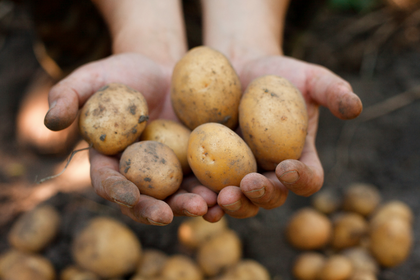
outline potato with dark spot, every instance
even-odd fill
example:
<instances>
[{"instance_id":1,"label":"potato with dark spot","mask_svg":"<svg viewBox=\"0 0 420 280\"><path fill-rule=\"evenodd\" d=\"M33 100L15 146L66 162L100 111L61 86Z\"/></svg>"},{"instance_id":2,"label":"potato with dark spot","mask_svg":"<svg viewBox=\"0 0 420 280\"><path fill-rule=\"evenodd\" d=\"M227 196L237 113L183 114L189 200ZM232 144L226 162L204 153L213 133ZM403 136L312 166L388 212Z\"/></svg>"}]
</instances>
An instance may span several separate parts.
<instances>
[{"instance_id":1,"label":"potato with dark spot","mask_svg":"<svg viewBox=\"0 0 420 280\"><path fill-rule=\"evenodd\" d=\"M271 75L267 75L254 79L247 88L241 100L239 110L239 123L244 138L254 154L259 165L266 170L274 170L281 161L288 159L299 159L303 149L307 133L308 119L305 101L299 90L287 80L281 77Z\"/></svg>"},{"instance_id":2,"label":"potato with dark spot","mask_svg":"<svg viewBox=\"0 0 420 280\"><path fill-rule=\"evenodd\" d=\"M127 179L135 184L139 189L141 194L148 195L161 200L176 192L182 183L183 176L181 164L173 150L167 146L159 142L153 141L142 141L133 144L126 148L121 157L120 162L120 171Z\"/></svg>"},{"instance_id":3,"label":"potato with dark spot","mask_svg":"<svg viewBox=\"0 0 420 280\"><path fill-rule=\"evenodd\" d=\"M87 100L80 112L79 125L79 129L84 139L98 151L106 155L113 155L122 151L129 145L136 141L146 126L148 118L148 108L146 100L141 93L123 84L112 83L99 90Z\"/></svg>"},{"instance_id":4,"label":"potato with dark spot","mask_svg":"<svg viewBox=\"0 0 420 280\"><path fill-rule=\"evenodd\" d=\"M164 144L171 148L175 153L177 157L181 164L184 175L192 172L188 163L187 156L188 140L191 133L191 130L179 123L174 121L162 119L158 119L151 122L147 125L141 136L140 140L143 141L150 140L159 142Z\"/></svg>"},{"instance_id":5,"label":"potato with dark spot","mask_svg":"<svg viewBox=\"0 0 420 280\"><path fill-rule=\"evenodd\" d=\"M221 53L208 47L202 46L191 49L176 65L172 76L171 99L174 110L178 118L188 127L192 130L204 123L211 122L215 122L223 124L232 129L237 128L238 118L238 107L242 95L240 81L235 71L226 57Z\"/></svg>"},{"instance_id":6,"label":"potato with dark spot","mask_svg":"<svg viewBox=\"0 0 420 280\"><path fill-rule=\"evenodd\" d=\"M187 154L189 164L194 174L201 183L212 190L218 192L226 186L238 186L245 175L257 171L257 165L251 150L243 140L234 131L223 125L216 123L206 123L193 130L190 136Z\"/></svg>"}]
</instances>

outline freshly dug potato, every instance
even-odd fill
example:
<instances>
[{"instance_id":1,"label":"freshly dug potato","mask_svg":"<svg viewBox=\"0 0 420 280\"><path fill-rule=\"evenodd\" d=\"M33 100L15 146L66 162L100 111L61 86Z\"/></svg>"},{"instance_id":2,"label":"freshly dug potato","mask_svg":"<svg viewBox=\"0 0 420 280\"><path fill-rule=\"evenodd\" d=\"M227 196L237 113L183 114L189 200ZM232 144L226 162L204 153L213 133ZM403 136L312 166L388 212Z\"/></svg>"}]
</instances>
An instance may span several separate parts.
<instances>
[{"instance_id":1,"label":"freshly dug potato","mask_svg":"<svg viewBox=\"0 0 420 280\"><path fill-rule=\"evenodd\" d=\"M370 215L376 208L379 204L381 200L381 196L379 191L374 185L365 183L354 183L349 186L344 194L343 209L347 211L355 212L364 216Z\"/></svg>"},{"instance_id":2,"label":"freshly dug potato","mask_svg":"<svg viewBox=\"0 0 420 280\"><path fill-rule=\"evenodd\" d=\"M318 280L346 280L351 276L353 272L353 268L351 262L347 257L340 255L333 255L328 257L325 262L318 275Z\"/></svg>"},{"instance_id":3,"label":"freshly dug potato","mask_svg":"<svg viewBox=\"0 0 420 280\"><path fill-rule=\"evenodd\" d=\"M99 90L88 99L81 110L79 121L79 129L84 139L98 151L106 155L113 155L122 151L128 146L138 139L145 127L148 119L148 108L147 103L143 95L139 92L123 84L112 83Z\"/></svg>"},{"instance_id":4,"label":"freshly dug potato","mask_svg":"<svg viewBox=\"0 0 420 280\"><path fill-rule=\"evenodd\" d=\"M162 119L158 119L151 122L147 125L140 138L141 141L151 140L159 142L164 144L171 148L175 153L182 167L183 175L187 174L191 172L191 170L188 163L187 156L188 141L191 133L191 130L179 123L174 121Z\"/></svg>"},{"instance_id":5,"label":"freshly dug potato","mask_svg":"<svg viewBox=\"0 0 420 280\"><path fill-rule=\"evenodd\" d=\"M377 262L366 248L360 247L352 247L354 248L349 248L343 251L342 254L347 257L348 257L351 262L354 269L354 271L359 271L357 272L365 271L371 273L375 275L379 273L379 266Z\"/></svg>"},{"instance_id":6,"label":"freshly dug potato","mask_svg":"<svg viewBox=\"0 0 420 280\"><path fill-rule=\"evenodd\" d=\"M258 163L263 169L270 170L274 170L281 161L288 159L299 159L304 146L307 133L308 119L305 102L299 90L287 80L281 77L271 75L267 75L254 79L247 88L241 100L239 110L239 122L245 141L250 147L256 158Z\"/></svg>"},{"instance_id":7,"label":"freshly dug potato","mask_svg":"<svg viewBox=\"0 0 420 280\"><path fill-rule=\"evenodd\" d=\"M313 195L312 202L312 206L317 210L322 213L326 214L330 214L336 211L340 206L341 205L341 201L337 194L330 190L323 190Z\"/></svg>"},{"instance_id":8,"label":"freshly dug potato","mask_svg":"<svg viewBox=\"0 0 420 280\"><path fill-rule=\"evenodd\" d=\"M370 219L370 225L380 223L389 219L393 217L399 218L406 221L411 225L414 219L414 215L412 211L408 205L401 201L395 200L384 203L378 208L372 215Z\"/></svg>"},{"instance_id":9,"label":"freshly dug potato","mask_svg":"<svg viewBox=\"0 0 420 280\"><path fill-rule=\"evenodd\" d=\"M56 236L60 225L60 215L56 209L49 205L42 205L22 215L13 225L8 235L9 243L15 248L25 252L38 252L45 248Z\"/></svg>"},{"instance_id":10,"label":"freshly dug potato","mask_svg":"<svg viewBox=\"0 0 420 280\"><path fill-rule=\"evenodd\" d=\"M192 130L202 124L209 122L215 122L223 124L232 129L236 128L238 121L238 109L240 100L242 95L240 81L235 71L226 57L221 53L208 47L201 46L192 49L176 64L172 75L171 98L173 107L177 116L186 126Z\"/></svg>"},{"instance_id":11,"label":"freshly dug potato","mask_svg":"<svg viewBox=\"0 0 420 280\"><path fill-rule=\"evenodd\" d=\"M227 229L221 233L214 236L207 241L199 247L197 254L197 261L200 267L206 276L214 276L220 273L224 269L238 263L242 255L242 249L241 242L237 234L233 230Z\"/></svg>"},{"instance_id":12,"label":"freshly dug potato","mask_svg":"<svg viewBox=\"0 0 420 280\"><path fill-rule=\"evenodd\" d=\"M248 259L244 259L232 267L228 268L226 272L218 279L223 280L271 280L270 275L267 269L261 264L254 260Z\"/></svg>"},{"instance_id":13,"label":"freshly dug potato","mask_svg":"<svg viewBox=\"0 0 420 280\"><path fill-rule=\"evenodd\" d=\"M391 217L387 220L373 225L370 230L371 253L379 263L381 265L385 267L392 267L397 265L406 260L410 253L413 241L413 237L411 225L406 221L395 217Z\"/></svg>"},{"instance_id":14,"label":"freshly dug potato","mask_svg":"<svg viewBox=\"0 0 420 280\"><path fill-rule=\"evenodd\" d=\"M8 251L0 256L0 279L11 280L55 280L55 273L54 268L50 261L42 256L30 253L26 253L22 252L13 249Z\"/></svg>"},{"instance_id":15,"label":"freshly dug potato","mask_svg":"<svg viewBox=\"0 0 420 280\"><path fill-rule=\"evenodd\" d=\"M375 274L371 272L367 271L355 271L348 280L377 280L377 278Z\"/></svg>"},{"instance_id":16,"label":"freshly dug potato","mask_svg":"<svg viewBox=\"0 0 420 280\"><path fill-rule=\"evenodd\" d=\"M203 280L203 274L199 267L193 260L186 256L182 255L175 255L170 257L169 257L162 269L161 274L161 278L168 280Z\"/></svg>"},{"instance_id":17,"label":"freshly dug potato","mask_svg":"<svg viewBox=\"0 0 420 280\"><path fill-rule=\"evenodd\" d=\"M211 237L220 233L227 229L227 222L226 218L223 218L218 221L219 222L213 223L208 222L201 217L194 217L188 218L182 222L178 229L178 239L180 243L191 249L195 249L205 242Z\"/></svg>"},{"instance_id":18,"label":"freshly dug potato","mask_svg":"<svg viewBox=\"0 0 420 280\"><path fill-rule=\"evenodd\" d=\"M245 175L257 171L257 165L251 150L243 140L235 132L223 125L216 123L206 123L198 127L192 131L188 144L188 148L187 155L189 164L194 174L203 185L217 192L227 186L239 186L240 182Z\"/></svg>"},{"instance_id":19,"label":"freshly dug potato","mask_svg":"<svg viewBox=\"0 0 420 280\"><path fill-rule=\"evenodd\" d=\"M80 267L93 272L103 278L120 277L130 273L134 272L141 258L141 245L134 232L125 225L114 219L107 217L98 217L91 220L87 226L77 235L72 244L72 252L74 260Z\"/></svg>"},{"instance_id":20,"label":"freshly dug potato","mask_svg":"<svg viewBox=\"0 0 420 280\"><path fill-rule=\"evenodd\" d=\"M147 249L143 251L142 255L141 260L137 268L136 274L139 276L145 277L147 279L150 277L158 276L161 272L161 271L168 259L168 257L164 252L154 249Z\"/></svg>"},{"instance_id":21,"label":"freshly dug potato","mask_svg":"<svg viewBox=\"0 0 420 280\"><path fill-rule=\"evenodd\" d=\"M368 223L362 215L355 213L349 212L345 213L333 223L333 233L331 241L331 244L335 249L340 250L346 248L355 246L360 244L361 239L368 234L368 230L369 228Z\"/></svg>"},{"instance_id":22,"label":"freshly dug potato","mask_svg":"<svg viewBox=\"0 0 420 280\"><path fill-rule=\"evenodd\" d=\"M286 229L286 236L291 245L299 249L310 250L323 248L329 241L332 233L332 225L327 216L311 208L302 208L291 217Z\"/></svg>"},{"instance_id":23,"label":"freshly dug potato","mask_svg":"<svg viewBox=\"0 0 420 280\"><path fill-rule=\"evenodd\" d=\"M99 276L98 276L92 272L82 269L76 266L72 265L72 266L67 267L61 271L60 278L60 280L100 280Z\"/></svg>"},{"instance_id":24,"label":"freshly dug potato","mask_svg":"<svg viewBox=\"0 0 420 280\"><path fill-rule=\"evenodd\" d=\"M292 273L295 278L299 280L317 280L317 276L319 273L325 262L325 256L319 253L315 252L306 252L301 254L300 254L294 263Z\"/></svg>"},{"instance_id":25,"label":"freshly dug potato","mask_svg":"<svg viewBox=\"0 0 420 280\"><path fill-rule=\"evenodd\" d=\"M164 199L178 190L182 182L183 175L181 165L173 150L161 143L154 141L141 141L133 144L126 148L120 159L120 171L125 177L136 185L139 189L141 194L149 195L158 199Z\"/></svg>"}]
</instances>

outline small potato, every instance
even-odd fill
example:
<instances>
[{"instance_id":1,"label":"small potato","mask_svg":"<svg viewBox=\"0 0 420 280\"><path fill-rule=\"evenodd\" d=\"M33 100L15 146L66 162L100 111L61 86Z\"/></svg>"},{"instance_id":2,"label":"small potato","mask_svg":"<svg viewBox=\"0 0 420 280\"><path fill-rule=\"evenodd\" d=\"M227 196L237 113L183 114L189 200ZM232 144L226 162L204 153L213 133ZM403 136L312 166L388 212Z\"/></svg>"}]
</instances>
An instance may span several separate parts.
<instances>
[{"instance_id":1,"label":"small potato","mask_svg":"<svg viewBox=\"0 0 420 280\"><path fill-rule=\"evenodd\" d=\"M106 155L113 155L122 151L129 145L138 139L145 127L148 119L148 110L147 103L144 97L141 93L122 84L112 83L99 90L87 100L80 112L79 125L80 132L84 139L98 151Z\"/></svg>"},{"instance_id":2,"label":"small potato","mask_svg":"<svg viewBox=\"0 0 420 280\"><path fill-rule=\"evenodd\" d=\"M323 190L319 192L318 192L313 196L312 201L312 205L314 208L322 213L326 214L330 214L334 212L339 208L341 204L341 200L338 196L337 194L330 190Z\"/></svg>"},{"instance_id":3,"label":"small potato","mask_svg":"<svg viewBox=\"0 0 420 280\"><path fill-rule=\"evenodd\" d=\"M368 224L364 217L359 214L358 213L347 213L343 213L333 224L333 233L331 243L334 248L338 250L354 246L359 245L362 238L368 234Z\"/></svg>"},{"instance_id":4,"label":"small potato","mask_svg":"<svg viewBox=\"0 0 420 280\"><path fill-rule=\"evenodd\" d=\"M355 271L352 275L348 280L377 280L377 278L375 274L371 272L367 271Z\"/></svg>"},{"instance_id":5,"label":"small potato","mask_svg":"<svg viewBox=\"0 0 420 280\"><path fill-rule=\"evenodd\" d=\"M25 252L38 252L45 248L55 237L57 235L60 223L60 215L56 209L49 205L42 205L22 215L13 225L8 235L9 243L15 248Z\"/></svg>"},{"instance_id":6,"label":"small potato","mask_svg":"<svg viewBox=\"0 0 420 280\"><path fill-rule=\"evenodd\" d=\"M42 256L30 253L21 252L13 249L8 251L0 256L0 279L11 280L55 280L55 273L54 268L50 261Z\"/></svg>"},{"instance_id":7,"label":"small potato","mask_svg":"<svg viewBox=\"0 0 420 280\"><path fill-rule=\"evenodd\" d=\"M80 268L76 266L69 266L62 270L60 276L60 280L100 280L99 276L98 276L91 272Z\"/></svg>"},{"instance_id":8,"label":"small potato","mask_svg":"<svg viewBox=\"0 0 420 280\"><path fill-rule=\"evenodd\" d=\"M371 253L379 263L381 265L385 267L393 267L401 263L406 260L410 253L413 241L413 235L411 225L406 221L395 217L391 217L387 220L373 225L370 230L370 245Z\"/></svg>"},{"instance_id":9,"label":"small potato","mask_svg":"<svg viewBox=\"0 0 420 280\"><path fill-rule=\"evenodd\" d=\"M209 47L201 46L192 49L176 64L172 75L171 98L173 107L177 116L186 126L192 130L202 124L209 122L215 122L223 124L232 129L237 128L238 118L238 110L239 104L242 94L240 81L235 71L226 57L221 53Z\"/></svg>"},{"instance_id":10,"label":"small potato","mask_svg":"<svg viewBox=\"0 0 420 280\"><path fill-rule=\"evenodd\" d=\"M332 232L332 225L327 216L311 208L303 208L295 213L291 218L286 229L286 236L291 245L295 247L295 248L307 250L319 249L325 246L329 242Z\"/></svg>"},{"instance_id":11,"label":"small potato","mask_svg":"<svg viewBox=\"0 0 420 280\"><path fill-rule=\"evenodd\" d=\"M344 194L343 209L347 211L355 212L364 216L370 215L376 208L379 204L381 200L381 196L379 190L375 186L371 184L361 183L354 183L349 186Z\"/></svg>"},{"instance_id":12,"label":"small potato","mask_svg":"<svg viewBox=\"0 0 420 280\"><path fill-rule=\"evenodd\" d=\"M281 161L288 159L299 159L303 149L307 133L308 119L305 102L299 90L287 80L281 77L271 75L267 75L254 79L247 88L241 100L239 110L239 121L245 141L250 147L256 158L258 163L263 169L270 170L274 170Z\"/></svg>"},{"instance_id":13,"label":"small potato","mask_svg":"<svg viewBox=\"0 0 420 280\"><path fill-rule=\"evenodd\" d=\"M232 266L239 262L242 255L242 247L241 242L237 234L232 230L227 229L221 233L216 235L211 238L200 247L199 248L197 254L197 261L205 275L212 277L217 275L224 269L228 267Z\"/></svg>"},{"instance_id":14,"label":"small potato","mask_svg":"<svg viewBox=\"0 0 420 280\"><path fill-rule=\"evenodd\" d=\"M389 219L393 217L399 218L407 222L411 225L414 219L414 215L412 211L409 206L405 203L397 200L393 200L385 203L378 208L372 215L370 219L370 223L371 225L375 224L380 223Z\"/></svg>"},{"instance_id":15,"label":"small potato","mask_svg":"<svg viewBox=\"0 0 420 280\"><path fill-rule=\"evenodd\" d=\"M299 280L317 280L317 276L319 273L325 262L325 256L319 253L315 252L306 252L301 254L300 254L294 263L292 272L294 277Z\"/></svg>"},{"instance_id":16,"label":"small potato","mask_svg":"<svg viewBox=\"0 0 420 280\"><path fill-rule=\"evenodd\" d=\"M375 275L379 273L379 266L377 262L368 250L368 249L361 247L354 247L346 249L342 253L343 255L349 258L355 271L365 271L371 273Z\"/></svg>"},{"instance_id":17,"label":"small potato","mask_svg":"<svg viewBox=\"0 0 420 280\"><path fill-rule=\"evenodd\" d=\"M73 257L77 265L98 275L104 278L121 277L127 274L135 271L136 267L140 260L142 251L140 242L135 234L125 225L118 221L108 217L98 217L91 220L87 226L83 228L73 241L72 248Z\"/></svg>"},{"instance_id":18,"label":"small potato","mask_svg":"<svg viewBox=\"0 0 420 280\"><path fill-rule=\"evenodd\" d=\"M130 145L123 153L120 159L120 171L125 177L136 185L139 189L141 194L149 195L158 199L164 199L177 191L181 184L183 177L181 165L173 150L161 143L154 141L142 141Z\"/></svg>"},{"instance_id":19,"label":"small potato","mask_svg":"<svg viewBox=\"0 0 420 280\"><path fill-rule=\"evenodd\" d=\"M191 130L179 123L169 120L159 119L151 122L147 125L140 138L141 141L151 140L159 142L164 144L171 148L175 153L178 159L181 164L184 175L191 172L188 162L187 157L188 142Z\"/></svg>"},{"instance_id":20,"label":"small potato","mask_svg":"<svg viewBox=\"0 0 420 280\"><path fill-rule=\"evenodd\" d=\"M140 262L137 268L137 272L136 273L139 277L141 276L145 278L146 279L148 279L148 277L153 277L158 276L161 272L161 271L168 259L168 257L164 252L154 249L147 249L142 253L142 257Z\"/></svg>"},{"instance_id":21,"label":"small potato","mask_svg":"<svg viewBox=\"0 0 420 280\"><path fill-rule=\"evenodd\" d=\"M226 218L223 218L218 221L219 222L213 223L208 222L201 217L195 217L189 218L182 222L178 229L178 238L179 242L189 248L194 249L198 248L200 246L213 236L219 234L227 229L227 222Z\"/></svg>"},{"instance_id":22,"label":"small potato","mask_svg":"<svg viewBox=\"0 0 420 280\"><path fill-rule=\"evenodd\" d=\"M323 266L319 272L317 280L346 280L351 276L353 272L353 268L351 262L347 257L340 255L333 255L327 258Z\"/></svg>"},{"instance_id":23,"label":"small potato","mask_svg":"<svg viewBox=\"0 0 420 280\"><path fill-rule=\"evenodd\" d=\"M248 259L244 259L232 267L228 268L226 272L220 277L220 280L271 280L270 275L267 269L261 264L254 260Z\"/></svg>"},{"instance_id":24,"label":"small potato","mask_svg":"<svg viewBox=\"0 0 420 280\"><path fill-rule=\"evenodd\" d=\"M257 171L257 165L251 150L243 140L235 132L223 125L216 123L206 123L193 130L190 136L187 155L189 164L194 174L203 185L217 192L227 186L238 186L245 175Z\"/></svg>"},{"instance_id":25,"label":"small potato","mask_svg":"<svg viewBox=\"0 0 420 280\"><path fill-rule=\"evenodd\" d=\"M203 280L203 274L199 267L193 260L186 256L182 255L175 255L170 257L169 257L162 269L161 274L161 278L168 280Z\"/></svg>"}]
</instances>

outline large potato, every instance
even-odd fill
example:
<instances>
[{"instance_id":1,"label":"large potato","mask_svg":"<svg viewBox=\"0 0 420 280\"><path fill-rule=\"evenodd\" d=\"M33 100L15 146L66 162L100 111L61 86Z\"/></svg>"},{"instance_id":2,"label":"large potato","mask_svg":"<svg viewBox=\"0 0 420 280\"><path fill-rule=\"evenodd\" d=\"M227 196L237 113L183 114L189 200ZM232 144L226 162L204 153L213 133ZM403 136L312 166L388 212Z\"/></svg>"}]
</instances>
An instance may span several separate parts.
<instances>
[{"instance_id":1,"label":"large potato","mask_svg":"<svg viewBox=\"0 0 420 280\"><path fill-rule=\"evenodd\" d=\"M199 181L205 186L217 192L227 186L239 186L240 182L245 175L257 171L257 165L251 150L243 140L234 131L223 125L216 123L206 123L193 130L189 139L187 155L189 164L193 172Z\"/></svg>"},{"instance_id":2,"label":"large potato","mask_svg":"<svg viewBox=\"0 0 420 280\"><path fill-rule=\"evenodd\" d=\"M201 46L191 49L175 66L172 77L171 99L174 110L179 119L188 127L192 130L203 123L212 122L217 122L225 125L233 129L237 126L238 118L238 108L241 96L241 90L240 81L235 71L226 57L221 53L208 47Z\"/></svg>"},{"instance_id":3,"label":"large potato","mask_svg":"<svg viewBox=\"0 0 420 280\"><path fill-rule=\"evenodd\" d=\"M79 129L84 139L97 150L106 155L112 155L122 151L137 139L145 128L148 118L148 110L147 103L144 97L141 93L122 84L112 83L99 90L87 100L80 112L79 125Z\"/></svg>"},{"instance_id":4,"label":"large potato","mask_svg":"<svg viewBox=\"0 0 420 280\"><path fill-rule=\"evenodd\" d=\"M91 220L87 226L77 235L72 244L72 252L74 260L79 266L96 274L103 278L122 277L129 273L134 272L140 260L142 251L140 242L134 233L125 225L114 219L107 217L98 217Z\"/></svg>"},{"instance_id":5,"label":"large potato","mask_svg":"<svg viewBox=\"0 0 420 280\"><path fill-rule=\"evenodd\" d=\"M162 119L158 119L151 122L147 125L140 138L141 141L145 141L150 140L159 142L164 144L171 148L175 153L178 159L181 164L184 175L191 172L188 162L187 157L188 139L192 131L180 123L169 120Z\"/></svg>"},{"instance_id":6,"label":"large potato","mask_svg":"<svg viewBox=\"0 0 420 280\"><path fill-rule=\"evenodd\" d=\"M307 132L308 119L305 102L300 91L284 78L272 75L266 75L258 78L252 81L247 88L241 100L239 110L239 123L245 140L250 147L256 158L259 165L266 170L274 170L279 162L288 159L299 159L304 145Z\"/></svg>"},{"instance_id":7,"label":"large potato","mask_svg":"<svg viewBox=\"0 0 420 280\"><path fill-rule=\"evenodd\" d=\"M172 149L161 143L154 141L142 141L130 145L123 153L120 160L120 171L125 177L136 185L139 189L141 194L145 194L159 199L163 199L177 191L182 181L183 175L181 165Z\"/></svg>"}]
</instances>

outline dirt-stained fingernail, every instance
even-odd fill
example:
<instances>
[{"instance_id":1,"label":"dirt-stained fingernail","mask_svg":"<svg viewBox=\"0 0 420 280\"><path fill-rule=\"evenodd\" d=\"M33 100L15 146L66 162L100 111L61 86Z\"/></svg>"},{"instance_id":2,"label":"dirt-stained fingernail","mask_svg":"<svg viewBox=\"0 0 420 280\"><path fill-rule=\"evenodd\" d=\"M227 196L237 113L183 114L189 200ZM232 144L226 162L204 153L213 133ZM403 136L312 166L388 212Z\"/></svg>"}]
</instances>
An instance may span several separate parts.
<instances>
[{"instance_id":1,"label":"dirt-stained fingernail","mask_svg":"<svg viewBox=\"0 0 420 280\"><path fill-rule=\"evenodd\" d=\"M186 209L182 212L187 216L192 217L198 217L198 215L193 214L187 210Z\"/></svg>"},{"instance_id":2,"label":"dirt-stained fingernail","mask_svg":"<svg viewBox=\"0 0 420 280\"><path fill-rule=\"evenodd\" d=\"M160 226L166 226L167 224L157 222L149 218L147 218L148 222L153 225Z\"/></svg>"},{"instance_id":3,"label":"dirt-stained fingernail","mask_svg":"<svg viewBox=\"0 0 420 280\"><path fill-rule=\"evenodd\" d=\"M240 200L236 202L231 204L222 205L224 209L225 208L226 210L233 211L237 211L241 206L241 202Z\"/></svg>"},{"instance_id":4,"label":"dirt-stained fingernail","mask_svg":"<svg viewBox=\"0 0 420 280\"><path fill-rule=\"evenodd\" d=\"M245 192L246 196L250 198L258 198L262 197L265 193L267 188L263 187L262 188L255 190Z\"/></svg>"},{"instance_id":5,"label":"dirt-stained fingernail","mask_svg":"<svg viewBox=\"0 0 420 280\"><path fill-rule=\"evenodd\" d=\"M279 179L282 183L291 184L295 183L299 178L299 173L297 171L293 170L294 171L288 171L282 174L279 178Z\"/></svg>"}]
</instances>

